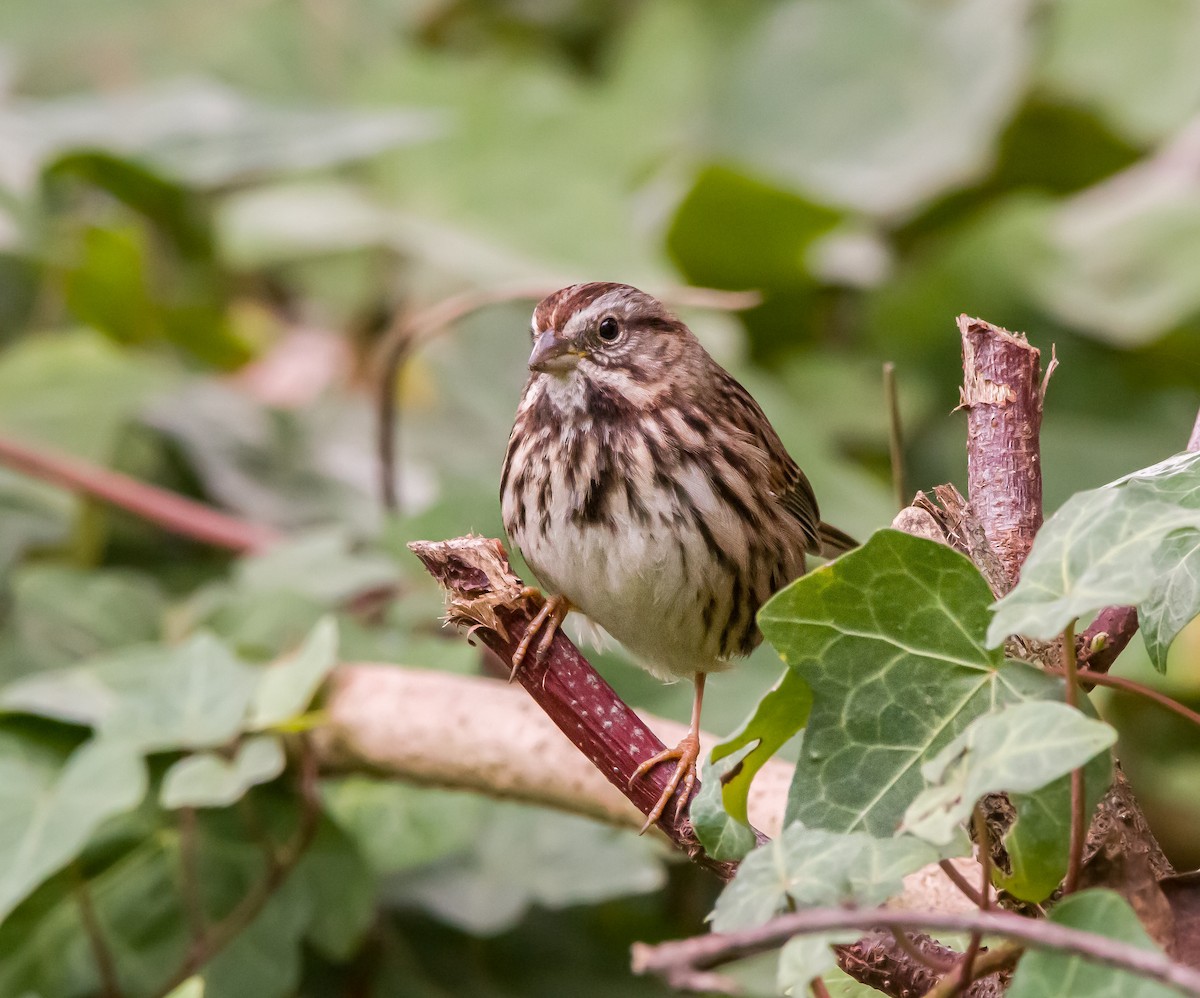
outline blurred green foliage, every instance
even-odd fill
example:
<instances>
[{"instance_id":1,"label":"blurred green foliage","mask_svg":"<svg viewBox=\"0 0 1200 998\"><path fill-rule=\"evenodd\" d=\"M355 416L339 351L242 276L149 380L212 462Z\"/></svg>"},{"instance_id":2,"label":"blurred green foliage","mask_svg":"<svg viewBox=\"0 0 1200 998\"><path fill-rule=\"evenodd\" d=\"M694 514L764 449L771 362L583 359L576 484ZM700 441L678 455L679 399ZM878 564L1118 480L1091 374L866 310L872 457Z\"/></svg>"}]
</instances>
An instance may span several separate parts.
<instances>
[{"instance_id":1,"label":"blurred green foliage","mask_svg":"<svg viewBox=\"0 0 1200 998\"><path fill-rule=\"evenodd\" d=\"M337 619L341 656L468 672L480 668L475 651L434 631L440 600L403 548L412 537L499 532L497 473L524 371L529 302L488 306L421 348L402 374L398 518L380 512L370 386L373 349L394 317L464 289L615 278L666 294L682 283L762 291L762 303L737 314L684 310L700 338L751 387L815 485L827 518L863 537L892 515L880 363L898 364L909 489L964 479L956 317L962 311L1022 331L1062 362L1048 392L1042 443L1048 507L1182 448L1200 396L1199 0L899 0L785 0L739 4L677 0L211 0L6 0L0 7L0 434L132 474L285 531L289 542L261 556L234 559L0 466L0 760L6 815L43 807L59 837L8 827L0 837L0 893L16 907L0 925L0 996L95 994L99 982L76 902L86 888L111 941L126 994L156 995L188 946L188 902L181 892L179 801L244 794L241 806L199 809L195 834L207 915L230 910L263 862L244 812L282 844L304 818L291 767L206 754L220 739L116 740L85 698L103 688L124 711L180 709L171 673L200 682L214 661L237 681L203 709L233 732L258 732L245 706L273 661L300 644L323 612ZM421 995L661 994L660 985L626 976L628 941L700 931L714 891L694 870L667 870L646 844L560 817L357 777L323 781L320 828L297 874L204 975L209 996L345 993ZM1196 735L1116 702L1122 756L1166 843L1194 864ZM731 732L781 671L766 647L746 667L713 679L705 726ZM601 660L621 693L640 707L683 715L688 691L665 687L610 654ZM1200 637L1193 626L1172 646L1172 693L1200 697ZM589 852L594 879L572 880L573 848ZM1153 675L1139 647L1119 667ZM143 669L161 682L107 685Z\"/></svg>"}]
</instances>

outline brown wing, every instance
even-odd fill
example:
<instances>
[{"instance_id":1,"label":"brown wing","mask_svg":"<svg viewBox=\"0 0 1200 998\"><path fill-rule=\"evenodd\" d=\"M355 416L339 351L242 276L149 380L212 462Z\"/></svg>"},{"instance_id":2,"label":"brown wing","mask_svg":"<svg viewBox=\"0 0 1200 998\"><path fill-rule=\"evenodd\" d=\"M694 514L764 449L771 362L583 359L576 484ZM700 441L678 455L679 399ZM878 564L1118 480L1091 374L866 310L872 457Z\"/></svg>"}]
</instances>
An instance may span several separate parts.
<instances>
[{"instance_id":1,"label":"brown wing","mask_svg":"<svg viewBox=\"0 0 1200 998\"><path fill-rule=\"evenodd\" d=\"M726 395L729 414L733 424L753 438L756 444L768 456L771 490L786 512L797 520L806 541L806 550L816 553L820 547L819 527L820 519L819 507L812 486L803 472L788 454L778 435L758 404L744 387L718 365L720 383Z\"/></svg>"}]
</instances>

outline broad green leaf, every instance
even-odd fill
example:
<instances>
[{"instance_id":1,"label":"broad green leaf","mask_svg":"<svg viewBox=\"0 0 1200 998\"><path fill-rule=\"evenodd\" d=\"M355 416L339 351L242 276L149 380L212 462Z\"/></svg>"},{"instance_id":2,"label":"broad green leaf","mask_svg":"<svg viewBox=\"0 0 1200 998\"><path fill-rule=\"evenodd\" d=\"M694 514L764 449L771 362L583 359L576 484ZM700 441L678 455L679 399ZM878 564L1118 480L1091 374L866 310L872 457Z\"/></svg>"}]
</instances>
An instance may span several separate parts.
<instances>
[{"instance_id":1,"label":"broad green leaf","mask_svg":"<svg viewBox=\"0 0 1200 998\"><path fill-rule=\"evenodd\" d=\"M239 747L232 761L212 752L195 753L177 760L165 774L159 798L163 807L169 809L184 807L225 807L240 799L250 787L276 778L285 768L286 760L282 744L276 736L262 735L246 739Z\"/></svg>"},{"instance_id":2,"label":"broad green leaf","mask_svg":"<svg viewBox=\"0 0 1200 998\"><path fill-rule=\"evenodd\" d=\"M43 444L105 465L111 460L119 434L151 396L170 387L174 379L155 362L116 348L96 334L82 332L32 338L20 342L0 355L0 430L30 445Z\"/></svg>"},{"instance_id":3,"label":"broad green leaf","mask_svg":"<svg viewBox=\"0 0 1200 998\"><path fill-rule=\"evenodd\" d=\"M1200 99L1200 74L1196 73L1193 54L1200 45L1200 12L1191 0L1149 0L1132 6L1122 0L1060 0L1046 10L1045 55L1041 65L1042 79L1054 94L1094 107L1109 123L1144 146L1173 135L1190 120Z\"/></svg>"},{"instance_id":4,"label":"broad green leaf","mask_svg":"<svg viewBox=\"0 0 1200 998\"><path fill-rule=\"evenodd\" d=\"M85 570L53 564L30 564L14 574L11 612L27 671L57 667L125 646L159 639L166 604L157 586L148 577L126 570Z\"/></svg>"},{"instance_id":5,"label":"broad green leaf","mask_svg":"<svg viewBox=\"0 0 1200 998\"><path fill-rule=\"evenodd\" d=\"M745 745L716 761L711 754L702 761L699 774L700 789L689 805L688 818L706 853L716 860L740 860L755 844L755 835L746 821L739 820L730 814L722 799L726 781L742 766L745 758L754 751L753 745Z\"/></svg>"},{"instance_id":6,"label":"broad green leaf","mask_svg":"<svg viewBox=\"0 0 1200 998\"><path fill-rule=\"evenodd\" d=\"M197 975L187 979L176 988L170 992L167 998L204 998L205 992L205 983L202 976Z\"/></svg>"},{"instance_id":7,"label":"broad green leaf","mask_svg":"<svg viewBox=\"0 0 1200 998\"><path fill-rule=\"evenodd\" d=\"M751 784L758 771L787 741L804 727L811 705L811 694L802 679L793 670L786 670L777 684L763 696L753 713L733 735L715 746L702 766L700 792L690 806L689 815L698 836L709 854L720 859L738 859L755 844L750 828L747 804Z\"/></svg>"},{"instance_id":8,"label":"broad green leaf","mask_svg":"<svg viewBox=\"0 0 1200 998\"><path fill-rule=\"evenodd\" d=\"M1031 949L1020 960L1007 993L1010 998L1041 998L1052 995L1056 998L1171 998L1178 995L1177 991L1129 972L1090 962L1083 957L1063 953ZM1114 892L1106 889L1089 889L1066 897L1051 909L1049 919L1054 923L1090 932L1152 951L1157 949L1142 927L1137 916L1124 899Z\"/></svg>"},{"instance_id":9,"label":"broad green leaf","mask_svg":"<svg viewBox=\"0 0 1200 998\"><path fill-rule=\"evenodd\" d=\"M757 175L777 179L822 201L880 214L902 211L983 169L984 156L1024 91L1023 67L1031 38L1026 28L1028 3L997 4L981 0L945 5L879 0L848 5L837 0L795 0L756 8L726 45L719 73L713 130L723 160L746 164Z\"/></svg>"},{"instance_id":10,"label":"broad green leaf","mask_svg":"<svg viewBox=\"0 0 1200 998\"><path fill-rule=\"evenodd\" d=\"M851 931L818 933L795 936L786 942L779 952L777 975L777 986L781 994L802 998L814 978L822 976L837 966L836 958L831 947L840 943L853 942L859 935Z\"/></svg>"},{"instance_id":11,"label":"broad green leaf","mask_svg":"<svg viewBox=\"0 0 1200 998\"><path fill-rule=\"evenodd\" d=\"M1170 586L1177 573L1191 578L1190 562L1184 558L1164 575L1163 548L1172 534L1200 529L1200 453L1183 453L1102 487L1075 495L1041 528L1023 568L1018 585L998 603L987 636L989 646L997 646L1012 633L1047 639L1061 632L1072 620L1092 614L1109 605L1149 603L1159 616L1148 614L1146 624L1153 632L1161 628L1160 617L1175 621L1193 618L1200 610L1195 600L1197 590L1184 579L1175 587Z\"/></svg>"},{"instance_id":12,"label":"broad green leaf","mask_svg":"<svg viewBox=\"0 0 1200 998\"><path fill-rule=\"evenodd\" d=\"M978 718L921 769L929 784L907 808L902 829L937 845L947 844L982 796L992 793L1032 793L1089 761L1116 742L1116 730L1106 723L1089 718L1080 711L1065 704L1044 701L1015 704Z\"/></svg>"},{"instance_id":13,"label":"broad green leaf","mask_svg":"<svg viewBox=\"0 0 1200 998\"><path fill-rule=\"evenodd\" d=\"M282 998L296 992L302 967L303 941L307 939L324 958L346 961L373 916L375 885L349 841L327 822L322 822L315 841L257 918L221 954L204 967L205 998ZM157 995L190 946L187 916L179 887L181 864L179 837L174 824L166 824L137 839L89 876L91 898L115 963L124 994ZM101 991L93 955L78 916L78 903L70 877L60 876L39 890L0 927L0 994L88 995ZM201 897L210 923L227 914L264 875L262 843L246 828L237 810L207 810L197 813L197 861L203 873ZM273 840L281 845L296 830L295 804L281 795L257 790L252 805Z\"/></svg>"},{"instance_id":14,"label":"broad green leaf","mask_svg":"<svg viewBox=\"0 0 1200 998\"><path fill-rule=\"evenodd\" d=\"M241 663L217 638L200 633L177 647L138 646L87 664L32 676L7 686L0 694L0 707L7 710L34 713L96 727L99 732L148 752L182 748L205 748L223 745L242 731L260 672Z\"/></svg>"},{"instance_id":15,"label":"broad green leaf","mask_svg":"<svg viewBox=\"0 0 1200 998\"><path fill-rule=\"evenodd\" d=\"M806 828L797 823L789 826L780 836L746 855L733 879L719 897L711 918L714 931L727 932L759 926L790 906L877 905L899 892L904 876L938 859L936 851L926 843L908 836L880 840L862 832L840 833Z\"/></svg>"},{"instance_id":16,"label":"broad green leaf","mask_svg":"<svg viewBox=\"0 0 1200 998\"><path fill-rule=\"evenodd\" d=\"M667 237L669 252L693 283L706 286L753 289L791 287L809 282L804 257L814 240L830 231L841 217L837 212L720 167L709 167L701 173L677 210ZM714 230L726 234L722 239L711 238Z\"/></svg>"},{"instance_id":17,"label":"broad green leaf","mask_svg":"<svg viewBox=\"0 0 1200 998\"><path fill-rule=\"evenodd\" d=\"M250 706L249 724L255 728L265 728L280 724L303 712L315 694L317 689L337 662L338 629L334 617L326 616L317 623L303 645L293 653L265 667Z\"/></svg>"},{"instance_id":18,"label":"broad green leaf","mask_svg":"<svg viewBox=\"0 0 1200 998\"><path fill-rule=\"evenodd\" d=\"M1047 231L1051 254L1032 275L1030 287L1038 304L1049 315L1080 333L1126 348L1146 345L1161 337L1163 332L1191 321L1200 306L1200 293L1191 277L1200 258L1200 193L1190 179L1144 166L1135 184L1112 183L1084 191L1057 207Z\"/></svg>"},{"instance_id":19,"label":"broad green leaf","mask_svg":"<svg viewBox=\"0 0 1200 998\"><path fill-rule=\"evenodd\" d=\"M892 530L878 531L862 547L805 576L771 599L758 614L765 636L812 689L813 705L789 799L788 820L800 820L812 827L890 835L925 784L919 769L977 718L1011 703L1060 697L1061 682L1021 662L1004 662L1002 652L986 648L983 640L992 593L968 559L944 546Z\"/></svg>"},{"instance_id":20,"label":"broad green leaf","mask_svg":"<svg viewBox=\"0 0 1200 998\"><path fill-rule=\"evenodd\" d=\"M993 868L993 878L996 885L1021 900L1039 903L1049 897L1062 881L1068 866L1071 818L1070 775L1059 778L1032 794L1011 794L1010 800L1016 812L1015 821L1001 839L1007 856L1009 869ZM1100 753L1084 766L1085 811L1091 815L1112 784L1112 759L1110 753Z\"/></svg>"},{"instance_id":21,"label":"broad green leaf","mask_svg":"<svg viewBox=\"0 0 1200 998\"><path fill-rule=\"evenodd\" d=\"M477 829L485 827L488 802L476 794L413 786L392 780L375 779L358 775L322 780L321 792L325 812L355 843L358 849L377 875L393 874L421 866L470 847L477 836Z\"/></svg>"},{"instance_id":22,"label":"broad green leaf","mask_svg":"<svg viewBox=\"0 0 1200 998\"><path fill-rule=\"evenodd\" d=\"M96 738L80 746L59 767L57 759L13 735L0 735L0 921L39 883L79 854L93 832L104 820L135 807L146 792L147 780L143 761L127 744Z\"/></svg>"},{"instance_id":23,"label":"broad green leaf","mask_svg":"<svg viewBox=\"0 0 1200 998\"><path fill-rule=\"evenodd\" d=\"M479 834L471 849L449 862L412 873L389 887L389 901L420 905L443 920L477 934L492 934L513 926L532 904L555 909L654 891L664 884L662 857L656 845L627 831L604 827L592 821L575 816L505 803L492 803L489 817L478 825ZM587 864L579 864L580 854L588 857Z\"/></svg>"},{"instance_id":24,"label":"broad green leaf","mask_svg":"<svg viewBox=\"0 0 1200 998\"><path fill-rule=\"evenodd\" d=\"M359 111L276 107L244 98L228 88L210 82L188 81L153 88L42 100L27 100L0 115L0 143L17 142L27 169L33 169L60 152L78 148L103 149L131 156L190 184L207 188L285 170L310 170L361 159L395 147L428 140L437 132L438 117L429 111Z\"/></svg>"},{"instance_id":25,"label":"broad green leaf","mask_svg":"<svg viewBox=\"0 0 1200 998\"><path fill-rule=\"evenodd\" d=\"M1180 631L1200 612L1200 531L1184 530L1167 537L1156 553L1154 562L1157 578L1149 594L1139 607L1140 632L1152 663L1161 672L1166 671L1168 650Z\"/></svg>"}]
</instances>

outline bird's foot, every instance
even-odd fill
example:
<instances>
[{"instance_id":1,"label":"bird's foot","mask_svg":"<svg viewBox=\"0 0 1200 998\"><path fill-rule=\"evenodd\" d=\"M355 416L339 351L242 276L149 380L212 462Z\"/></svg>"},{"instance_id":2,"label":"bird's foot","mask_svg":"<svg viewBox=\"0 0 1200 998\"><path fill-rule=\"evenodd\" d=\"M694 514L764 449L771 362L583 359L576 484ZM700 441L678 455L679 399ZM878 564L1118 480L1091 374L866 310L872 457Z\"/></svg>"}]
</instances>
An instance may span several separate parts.
<instances>
[{"instance_id":1,"label":"bird's foot","mask_svg":"<svg viewBox=\"0 0 1200 998\"><path fill-rule=\"evenodd\" d=\"M512 665L509 682L513 680L524 662L534 639L540 632L541 637L534 654L534 663L540 663L549 649L555 634L571 608L568 600L560 595L545 596L534 587L525 587L520 594L521 598L533 600L541 603L540 609L528 625L512 657Z\"/></svg>"},{"instance_id":2,"label":"bird's foot","mask_svg":"<svg viewBox=\"0 0 1200 998\"><path fill-rule=\"evenodd\" d=\"M658 801L649 813L639 833L643 834L660 819L672 796L682 783L683 789L675 809L675 820L679 820L689 800L696 781L696 765L700 752L699 736L692 730L675 748L666 749L641 763L630 778L630 785L662 762L676 760L675 769Z\"/></svg>"}]
</instances>

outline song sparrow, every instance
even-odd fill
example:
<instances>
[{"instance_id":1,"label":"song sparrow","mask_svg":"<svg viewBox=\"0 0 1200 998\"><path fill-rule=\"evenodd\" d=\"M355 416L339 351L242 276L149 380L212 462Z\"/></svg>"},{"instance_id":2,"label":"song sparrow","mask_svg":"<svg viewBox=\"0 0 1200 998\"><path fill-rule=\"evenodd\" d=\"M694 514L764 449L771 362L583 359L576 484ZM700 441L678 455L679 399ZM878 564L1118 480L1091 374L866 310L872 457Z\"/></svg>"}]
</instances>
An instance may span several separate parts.
<instances>
[{"instance_id":1,"label":"song sparrow","mask_svg":"<svg viewBox=\"0 0 1200 998\"><path fill-rule=\"evenodd\" d=\"M701 704L706 675L751 652L761 639L755 614L768 597L805 571L805 551L831 556L856 545L853 539L822 522L812 488L754 399L708 353L688 328L654 298L625 284L593 283L569 286L542 300L533 314L530 369L508 445L500 484L505 530L550 595L527 630L512 663L518 669L539 629L542 635L536 654L542 656L567 611L577 609L617 639L648 671L662 678L690 677L696 691L689 733L679 745L641 764L634 779L666 760L678 760L669 785L642 830L655 823L682 780L677 816L694 786Z\"/></svg>"}]
</instances>

